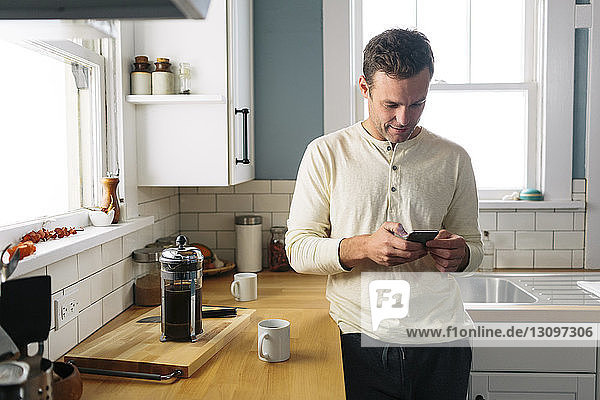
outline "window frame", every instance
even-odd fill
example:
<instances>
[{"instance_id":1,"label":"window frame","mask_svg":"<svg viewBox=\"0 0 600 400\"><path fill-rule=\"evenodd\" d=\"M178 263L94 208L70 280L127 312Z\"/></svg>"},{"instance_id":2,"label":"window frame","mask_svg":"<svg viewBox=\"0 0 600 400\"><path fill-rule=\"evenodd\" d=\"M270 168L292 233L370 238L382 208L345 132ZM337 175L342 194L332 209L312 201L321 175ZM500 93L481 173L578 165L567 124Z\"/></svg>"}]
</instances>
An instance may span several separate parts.
<instances>
[{"instance_id":1,"label":"window frame","mask_svg":"<svg viewBox=\"0 0 600 400\"><path fill-rule=\"evenodd\" d=\"M572 136L564 132L572 132L573 85L575 10L575 2L560 0L535 0L541 26L527 28L537 30L539 45L536 54L538 58L538 71L526 66L526 74L538 74L540 88L529 93L537 98L537 102L530 102L529 138L535 135L535 145L529 141L527 179L535 187L542 190L547 201L570 201L572 178ZM362 0L329 0L323 3L324 105L324 134L330 133L353 123L362 112L362 106L354 77L358 77L362 68L360 58L355 56L362 51L362 34L359 21ZM499 199L498 193L480 191L480 199L492 198ZM339 93L346 93L351 103L340 103L339 99L345 97ZM531 131L534 117L539 128ZM537 168L528 168L534 163ZM538 111L532 114L532 107ZM326 65L330 61L334 63L330 66Z\"/></svg>"},{"instance_id":2,"label":"window frame","mask_svg":"<svg viewBox=\"0 0 600 400\"><path fill-rule=\"evenodd\" d=\"M87 221L87 212L84 208L88 202L98 203L101 199L102 191L100 180L108 164L107 155L106 93L105 86L105 61L104 57L73 42L66 40L52 40L22 39L19 44L29 49L51 57L78 63L91 69L90 79L91 95L91 104L90 111L95 117L92 121L90 136L96 153L91 157L92 163L92 173L88 183L91 187L87 201L84 196L82 185L77 188L82 191L81 200L82 204L77 208L71 209L57 215L45 215L23 221L19 221L8 225L0 226L0 238L14 242L14 232L18 232L24 227L35 226L49 222L78 220L80 226L84 214ZM80 148L80 157L83 156Z\"/></svg>"}]
</instances>

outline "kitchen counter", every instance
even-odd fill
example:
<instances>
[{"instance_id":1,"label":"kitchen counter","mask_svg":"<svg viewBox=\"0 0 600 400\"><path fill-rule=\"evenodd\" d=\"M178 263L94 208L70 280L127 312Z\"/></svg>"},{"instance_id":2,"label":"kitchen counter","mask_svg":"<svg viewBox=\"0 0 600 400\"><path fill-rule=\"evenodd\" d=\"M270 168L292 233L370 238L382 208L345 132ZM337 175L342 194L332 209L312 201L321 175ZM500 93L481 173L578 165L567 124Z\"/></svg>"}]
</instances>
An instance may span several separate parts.
<instances>
[{"instance_id":1,"label":"kitchen counter","mask_svg":"<svg viewBox=\"0 0 600 400\"><path fill-rule=\"evenodd\" d=\"M339 337L339 330L328 314L329 303L325 298L326 276L302 275L293 272L275 273L266 271L258 274L258 299L250 302L236 302L229 292L232 274L205 278L203 288L203 304L237 306L256 309L251 324L205 364L191 378L165 383L89 375L83 375L84 383L83 399L154 399L229 399L260 400L269 398L284 399L344 399L343 375ZM257 321L269 318L282 318L291 321L291 358L282 363L264 363L257 358ZM147 312L150 308L133 306L95 333L92 337L97 337Z\"/></svg>"},{"instance_id":2,"label":"kitchen counter","mask_svg":"<svg viewBox=\"0 0 600 400\"><path fill-rule=\"evenodd\" d=\"M229 291L232 274L205 278L203 289L203 304L237 306L256 309L250 325L214 356L190 378L168 383L160 383L130 379L84 375L84 399L175 399L182 398L223 399L344 399L343 375L338 328L328 315L329 302L325 299L326 276L303 275L292 272L276 273L266 271L258 274L258 299L250 302L235 302ZM554 294L554 301L538 302L532 304L496 305L483 308L466 304L466 309L475 321L516 322L600 322L600 302L582 293L574 294L575 298L562 298L561 286L567 286L570 291L578 280L600 280L600 273L536 273L497 273L485 274L510 280L530 293L534 293L550 280L559 284L559 288L544 289L543 293ZM291 321L291 357L287 362L270 364L257 359L257 321L268 318L282 318ZM97 337L147 312L149 308L133 306L93 335Z\"/></svg>"}]
</instances>

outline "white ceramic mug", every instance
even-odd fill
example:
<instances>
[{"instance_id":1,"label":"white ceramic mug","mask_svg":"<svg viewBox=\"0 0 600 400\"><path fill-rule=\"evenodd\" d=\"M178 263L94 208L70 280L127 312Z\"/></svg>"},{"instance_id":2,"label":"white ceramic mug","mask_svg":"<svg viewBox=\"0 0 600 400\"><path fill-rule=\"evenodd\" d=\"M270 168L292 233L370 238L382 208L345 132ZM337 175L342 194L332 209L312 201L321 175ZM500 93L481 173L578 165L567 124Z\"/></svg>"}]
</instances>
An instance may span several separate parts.
<instances>
[{"instance_id":1,"label":"white ceramic mug","mask_svg":"<svg viewBox=\"0 0 600 400\"><path fill-rule=\"evenodd\" d=\"M258 323L258 356L260 360L268 362L279 362L288 360L290 356L290 322L282 319L266 319L268 320L263 320Z\"/></svg>"},{"instance_id":2,"label":"white ceramic mug","mask_svg":"<svg viewBox=\"0 0 600 400\"><path fill-rule=\"evenodd\" d=\"M257 274L253 273L238 273L234 275L234 280L231 285L230 291L237 301L249 301L257 299Z\"/></svg>"}]
</instances>

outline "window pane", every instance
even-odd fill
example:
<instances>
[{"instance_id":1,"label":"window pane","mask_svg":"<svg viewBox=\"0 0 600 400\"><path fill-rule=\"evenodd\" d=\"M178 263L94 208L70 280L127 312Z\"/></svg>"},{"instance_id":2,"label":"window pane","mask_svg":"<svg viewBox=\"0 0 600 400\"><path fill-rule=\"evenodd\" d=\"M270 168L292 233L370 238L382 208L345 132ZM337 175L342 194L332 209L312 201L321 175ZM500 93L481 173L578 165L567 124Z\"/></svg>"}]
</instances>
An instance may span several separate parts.
<instances>
[{"instance_id":1,"label":"window pane","mask_svg":"<svg viewBox=\"0 0 600 400\"><path fill-rule=\"evenodd\" d=\"M0 41L0 52L19 66L18 76L0 73L0 86L4 90L0 100L2 112L2 155L0 159L0 169L4 178L4 193L1 201L4 212L0 213L0 226L48 215L55 215L81 206L80 196L79 153L77 114L77 90L71 70L71 65L57 59L11 43Z\"/></svg>"},{"instance_id":2,"label":"window pane","mask_svg":"<svg viewBox=\"0 0 600 400\"><path fill-rule=\"evenodd\" d=\"M443 1L435 0L419 0L417 12L417 28L427 36L430 41L435 60L434 80L442 80L449 83L468 83L468 26L468 0Z\"/></svg>"},{"instance_id":3,"label":"window pane","mask_svg":"<svg viewBox=\"0 0 600 400\"><path fill-rule=\"evenodd\" d=\"M363 49L367 42L373 37L387 29L394 28L414 28L416 21L416 4L415 0L363 0L362 24L363 34Z\"/></svg>"},{"instance_id":4,"label":"window pane","mask_svg":"<svg viewBox=\"0 0 600 400\"><path fill-rule=\"evenodd\" d=\"M472 32L471 41L472 60L471 81L475 83L488 82L524 82L524 49L525 39L524 16L524 0L472 0L471 15L471 28Z\"/></svg>"},{"instance_id":5,"label":"window pane","mask_svg":"<svg viewBox=\"0 0 600 400\"><path fill-rule=\"evenodd\" d=\"M439 136L445 137L463 146L471 157L477 183L479 189L520 189L526 187L527 116L526 112L527 96L526 91L507 91L503 92L467 91L462 92L441 90L433 90L429 93L421 124Z\"/></svg>"}]
</instances>

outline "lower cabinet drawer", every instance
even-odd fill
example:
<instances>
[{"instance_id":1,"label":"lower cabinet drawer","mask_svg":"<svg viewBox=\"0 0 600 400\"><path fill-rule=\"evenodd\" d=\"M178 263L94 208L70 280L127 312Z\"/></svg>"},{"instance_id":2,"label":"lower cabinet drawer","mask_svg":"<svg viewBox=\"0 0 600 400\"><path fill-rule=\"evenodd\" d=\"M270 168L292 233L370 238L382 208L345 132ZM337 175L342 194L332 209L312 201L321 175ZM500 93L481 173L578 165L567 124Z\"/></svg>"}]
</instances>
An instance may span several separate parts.
<instances>
[{"instance_id":1,"label":"lower cabinet drawer","mask_svg":"<svg viewBox=\"0 0 600 400\"><path fill-rule=\"evenodd\" d=\"M497 348L473 347L473 358L472 371L507 372L541 372L596 373L596 348L587 347L579 348L574 347L564 348Z\"/></svg>"}]
</instances>

